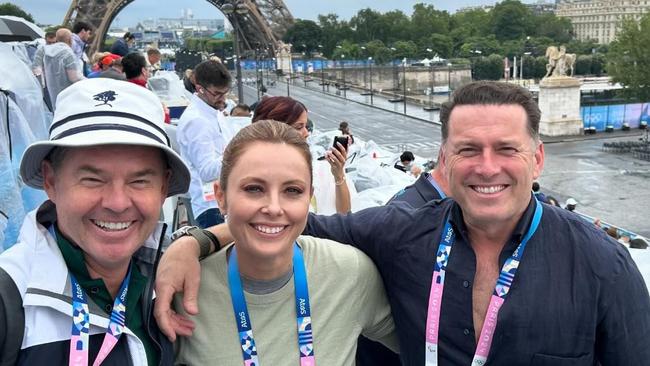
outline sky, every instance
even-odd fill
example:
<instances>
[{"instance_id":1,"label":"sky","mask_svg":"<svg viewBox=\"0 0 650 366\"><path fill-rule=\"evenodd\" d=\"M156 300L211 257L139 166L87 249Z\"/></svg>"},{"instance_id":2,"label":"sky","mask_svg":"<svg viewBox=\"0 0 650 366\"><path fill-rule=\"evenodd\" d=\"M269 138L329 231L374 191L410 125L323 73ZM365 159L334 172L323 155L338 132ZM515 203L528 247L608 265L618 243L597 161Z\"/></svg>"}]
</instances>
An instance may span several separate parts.
<instances>
[{"instance_id":1,"label":"sky","mask_svg":"<svg viewBox=\"0 0 650 366\"><path fill-rule=\"evenodd\" d=\"M337 13L340 19L349 19L362 9L369 8L377 11L384 12L396 9L402 10L405 14L410 15L414 4L419 3L433 4L437 9L453 12L462 7L479 5L494 4L494 0L423 0L417 1L407 0L292 0L283 0L295 18L316 20L319 14ZM182 8L191 8L195 18L223 18L222 14L213 6L204 0L186 0L182 1L174 0L136 0L130 4L118 14L113 26L125 27L134 25L140 20L150 18L173 17L180 17ZM71 1L61 0L14 0L9 2L18 5L33 16L36 21L41 24L60 24L67 11Z\"/></svg>"}]
</instances>

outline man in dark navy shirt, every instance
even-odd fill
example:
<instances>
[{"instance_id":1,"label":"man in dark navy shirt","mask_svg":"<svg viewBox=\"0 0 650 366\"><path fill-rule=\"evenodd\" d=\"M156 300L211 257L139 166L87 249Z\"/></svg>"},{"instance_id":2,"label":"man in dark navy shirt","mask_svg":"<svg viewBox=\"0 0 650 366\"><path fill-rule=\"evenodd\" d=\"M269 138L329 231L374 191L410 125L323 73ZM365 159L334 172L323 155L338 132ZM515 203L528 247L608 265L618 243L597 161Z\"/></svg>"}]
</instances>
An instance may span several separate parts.
<instances>
[{"instance_id":1,"label":"man in dark navy shirt","mask_svg":"<svg viewBox=\"0 0 650 366\"><path fill-rule=\"evenodd\" d=\"M442 199L446 197L449 191L446 185L446 180L438 164L430 173L422 173L418 179L411 185L404 188L395 194L386 204L406 203L415 208L420 208L428 202L432 200ZM357 366L401 366L399 355L393 352L389 349L378 342L373 341L360 335L357 348L356 362Z\"/></svg>"},{"instance_id":2,"label":"man in dark navy shirt","mask_svg":"<svg viewBox=\"0 0 650 366\"><path fill-rule=\"evenodd\" d=\"M589 223L565 210L538 203L530 191L531 184L541 173L544 161L544 149L538 135L540 112L530 93L516 85L492 82L474 82L459 88L441 110L442 148L440 163L453 200L431 201L418 209L398 203L368 209L348 215L320 216L310 214L305 233L355 245L371 257L382 274L400 339L400 356L404 365L603 365L647 365L650 358L650 297L642 277L626 249ZM171 260L164 266L183 268L175 274L185 280L182 270L196 272L196 259L187 262L188 253L197 255L196 241L185 241L171 250L185 258ZM167 275L167 280L158 284L159 303L169 304L174 287L195 295L196 278L190 278L184 283ZM161 328L170 333L169 307L160 306L156 311ZM213 230L225 239L223 228ZM185 306L196 311L187 300Z\"/></svg>"}]
</instances>

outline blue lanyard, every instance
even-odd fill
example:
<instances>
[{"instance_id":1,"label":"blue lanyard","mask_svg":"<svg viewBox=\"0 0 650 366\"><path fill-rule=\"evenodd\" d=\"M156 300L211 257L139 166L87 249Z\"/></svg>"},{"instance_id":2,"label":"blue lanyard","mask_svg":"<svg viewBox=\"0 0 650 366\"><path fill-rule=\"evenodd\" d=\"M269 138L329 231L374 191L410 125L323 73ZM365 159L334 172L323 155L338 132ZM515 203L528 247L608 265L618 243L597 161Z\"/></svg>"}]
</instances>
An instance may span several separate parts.
<instances>
[{"instance_id":1,"label":"blue lanyard","mask_svg":"<svg viewBox=\"0 0 650 366\"><path fill-rule=\"evenodd\" d=\"M446 198L446 196L442 189L440 188L438 184L435 180L432 175L428 174L427 179L429 182L434 188L438 193L440 197L440 199L442 199Z\"/></svg>"},{"instance_id":2,"label":"blue lanyard","mask_svg":"<svg viewBox=\"0 0 650 366\"><path fill-rule=\"evenodd\" d=\"M74 276L70 273L70 278L72 290L72 317L73 319L71 332L69 358L69 365L82 366L88 366L89 334L90 329L89 312L87 297L83 289ZM117 343L125 328L126 316L126 297L128 293L128 288L131 276L131 268L129 268L127 274L123 280L113 304L108 327L103 341L101 347L95 360L92 366L99 366L105 359ZM56 233L51 225L48 230L52 236L56 239Z\"/></svg>"},{"instance_id":3,"label":"blue lanyard","mask_svg":"<svg viewBox=\"0 0 650 366\"><path fill-rule=\"evenodd\" d=\"M293 263L296 313L299 353L301 366L315 365L310 307L306 272L303 255L298 245L294 242L293 257ZM236 245L232 249L228 263L228 280L235 318L237 323L244 364L247 366L252 365L259 366L258 354L253 335L252 326L241 282L238 266Z\"/></svg>"},{"instance_id":4,"label":"blue lanyard","mask_svg":"<svg viewBox=\"0 0 650 366\"><path fill-rule=\"evenodd\" d=\"M523 256L528 241L536 231L540 223L543 209L539 201L534 197L536 207L529 229L513 254L505 261L494 289L471 366L480 366L485 364L490 350L499 312L506 298L516 274L520 262ZM425 336L425 358L427 366L437 366L438 360L439 324L446 269L451 251L455 242L455 235L448 216L445 223L438 249L436 259L430 293Z\"/></svg>"}]
</instances>

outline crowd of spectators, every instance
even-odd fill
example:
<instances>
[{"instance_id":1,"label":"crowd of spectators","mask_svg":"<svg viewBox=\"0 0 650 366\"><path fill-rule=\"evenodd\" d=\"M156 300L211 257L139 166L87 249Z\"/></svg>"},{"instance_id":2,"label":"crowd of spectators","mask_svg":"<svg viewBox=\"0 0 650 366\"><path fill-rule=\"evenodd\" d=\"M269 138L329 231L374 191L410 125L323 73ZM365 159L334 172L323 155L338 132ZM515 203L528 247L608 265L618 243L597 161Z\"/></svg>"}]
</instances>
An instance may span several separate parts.
<instances>
[{"instance_id":1,"label":"crowd of spectators","mask_svg":"<svg viewBox=\"0 0 650 366\"><path fill-rule=\"evenodd\" d=\"M151 47L143 54L132 49L134 35L127 32L124 37L116 41L111 48L111 52L96 52L89 58L87 52L87 45L93 34L93 27L85 22L81 21L74 24L72 30L63 27L53 32L47 32L45 37L46 43L37 47L32 66L32 70L44 89L44 97L47 105L53 112L56 107L56 98L60 92L74 83L87 78L108 78L120 80L126 80L141 86L146 86L148 78L160 69L161 52L156 48Z\"/></svg>"}]
</instances>

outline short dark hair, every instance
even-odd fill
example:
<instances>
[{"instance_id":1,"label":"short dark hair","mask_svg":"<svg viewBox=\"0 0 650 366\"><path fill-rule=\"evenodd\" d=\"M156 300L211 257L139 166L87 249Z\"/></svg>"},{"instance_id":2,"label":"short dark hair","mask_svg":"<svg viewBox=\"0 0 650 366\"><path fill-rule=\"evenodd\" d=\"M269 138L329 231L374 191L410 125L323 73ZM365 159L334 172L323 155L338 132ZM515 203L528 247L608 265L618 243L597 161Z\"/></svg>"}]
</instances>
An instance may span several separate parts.
<instances>
[{"instance_id":1,"label":"short dark hair","mask_svg":"<svg viewBox=\"0 0 650 366\"><path fill-rule=\"evenodd\" d=\"M239 109L250 113L251 111L251 109L247 104L242 103L238 104L230 110L232 111L236 109Z\"/></svg>"},{"instance_id":2,"label":"short dark hair","mask_svg":"<svg viewBox=\"0 0 650 366\"><path fill-rule=\"evenodd\" d=\"M455 91L450 101L443 103L440 112L441 130L443 143L448 138L449 128L449 119L453 109L457 106L466 105L519 105L525 110L527 117L527 121L529 133L535 140L539 140L539 125L541 114L538 105L533 98L532 94L526 89L511 83L488 81L479 81L466 84Z\"/></svg>"},{"instance_id":3,"label":"short dark hair","mask_svg":"<svg viewBox=\"0 0 650 366\"><path fill-rule=\"evenodd\" d=\"M637 238L632 239L629 244L630 248L641 249L647 249L648 247L648 242L643 239L639 237L635 237Z\"/></svg>"},{"instance_id":4,"label":"short dark hair","mask_svg":"<svg viewBox=\"0 0 650 366\"><path fill-rule=\"evenodd\" d=\"M207 60L200 63L194 68L193 73L194 83L206 87L221 87L219 88L230 86L232 78L225 66L220 62L212 60Z\"/></svg>"},{"instance_id":5,"label":"short dark hair","mask_svg":"<svg viewBox=\"0 0 650 366\"><path fill-rule=\"evenodd\" d=\"M414 154L412 152L408 151L404 151L400 156L400 161L411 161L415 160Z\"/></svg>"},{"instance_id":6,"label":"short dark hair","mask_svg":"<svg viewBox=\"0 0 650 366\"><path fill-rule=\"evenodd\" d=\"M537 182L535 180L532 184L532 191L534 192L538 192L540 189L540 184Z\"/></svg>"},{"instance_id":7,"label":"short dark hair","mask_svg":"<svg viewBox=\"0 0 650 366\"><path fill-rule=\"evenodd\" d=\"M121 61L122 67L127 79L132 79L137 77L141 75L143 70L146 66L146 61L143 55L137 52L131 52L122 58Z\"/></svg>"},{"instance_id":8,"label":"short dark hair","mask_svg":"<svg viewBox=\"0 0 650 366\"><path fill-rule=\"evenodd\" d=\"M48 38L54 38L56 37L56 33L53 31L49 31L45 33L45 36L46 40Z\"/></svg>"},{"instance_id":9,"label":"short dark hair","mask_svg":"<svg viewBox=\"0 0 650 366\"><path fill-rule=\"evenodd\" d=\"M49 162L55 172L60 168L64 160L66 155L70 148L68 147L63 147L59 146L53 148L47 155L44 159Z\"/></svg>"},{"instance_id":10,"label":"short dark hair","mask_svg":"<svg viewBox=\"0 0 650 366\"><path fill-rule=\"evenodd\" d=\"M93 28L89 23L82 21L78 21L74 23L72 31L73 33L77 34L85 30L89 30L91 31L94 29Z\"/></svg>"},{"instance_id":11,"label":"short dark hair","mask_svg":"<svg viewBox=\"0 0 650 366\"><path fill-rule=\"evenodd\" d=\"M127 40L135 39L135 35L134 34L130 32L126 32L123 36L123 39L129 41Z\"/></svg>"}]
</instances>

